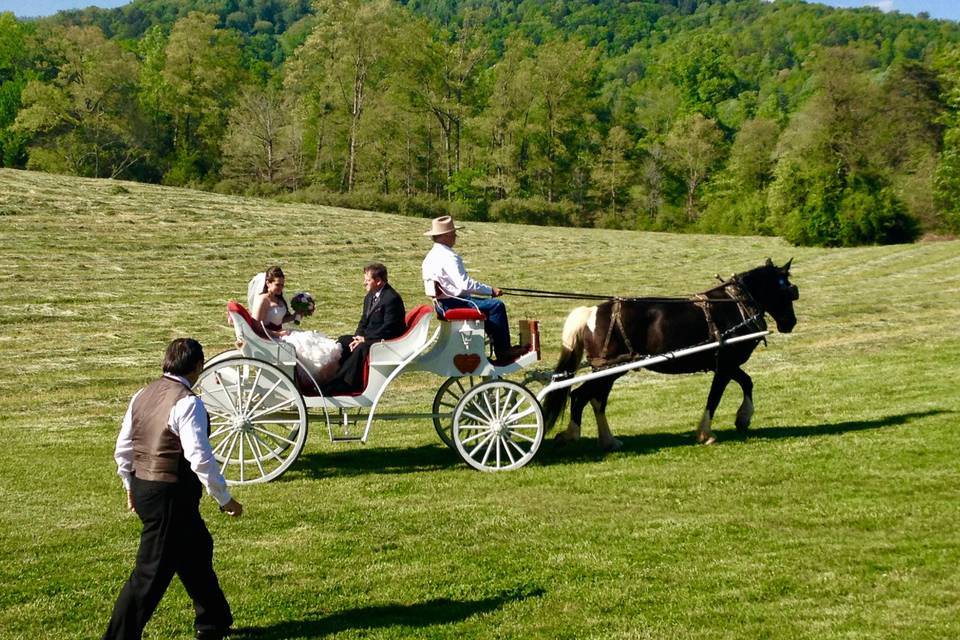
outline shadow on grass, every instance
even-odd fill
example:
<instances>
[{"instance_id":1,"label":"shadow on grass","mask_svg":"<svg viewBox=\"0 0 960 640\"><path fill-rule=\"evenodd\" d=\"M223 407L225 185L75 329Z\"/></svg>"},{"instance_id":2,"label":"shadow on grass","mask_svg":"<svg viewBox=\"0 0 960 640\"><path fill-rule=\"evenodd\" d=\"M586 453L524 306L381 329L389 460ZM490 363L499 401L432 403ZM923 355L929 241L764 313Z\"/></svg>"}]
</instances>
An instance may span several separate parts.
<instances>
[{"instance_id":1,"label":"shadow on grass","mask_svg":"<svg viewBox=\"0 0 960 640\"><path fill-rule=\"evenodd\" d=\"M278 481L291 480L304 476L311 478L339 477L366 474L403 474L466 467L456 452L438 443L413 447L367 448L361 445L328 452L319 452L301 455L290 471ZM744 435L732 429L714 431L719 443L755 438L776 439L829 435L899 426L921 418L955 412L942 409L886 416L870 420L846 421L840 423L752 428ZM589 435L576 442L560 445L553 438L554 431L547 435L532 464L544 465L565 464L602 461L607 454L598 447L595 435ZM623 443L623 448L619 453L642 455L669 448L690 446L694 444L693 432L671 433L616 434Z\"/></svg>"},{"instance_id":2,"label":"shadow on grass","mask_svg":"<svg viewBox=\"0 0 960 640\"><path fill-rule=\"evenodd\" d=\"M346 443L341 450L310 453L301 455L287 475L292 479L302 474L309 478L320 478L374 473L383 474L399 474L446 469L463 464L456 452L439 443L416 447L371 448L353 443Z\"/></svg>"},{"instance_id":3,"label":"shadow on grass","mask_svg":"<svg viewBox=\"0 0 960 640\"><path fill-rule=\"evenodd\" d=\"M754 429L748 430L747 437L754 438L776 439L824 435L831 435L903 425L917 419L939 415L955 413L953 411L942 409L931 409L926 411L887 416L871 420L849 421L830 424L772 427ZM732 437L741 437L737 434Z\"/></svg>"},{"instance_id":4,"label":"shadow on grass","mask_svg":"<svg viewBox=\"0 0 960 640\"><path fill-rule=\"evenodd\" d=\"M482 599L462 601L440 598L414 604L390 604L355 608L323 616L310 614L299 620L288 620L261 627L238 627L229 638L257 640L278 640L292 638L317 638L353 629L369 629L393 627L420 628L455 623L465 620L475 615L492 612L510 603L544 595L546 591L539 587L525 586Z\"/></svg>"},{"instance_id":5,"label":"shadow on grass","mask_svg":"<svg viewBox=\"0 0 960 640\"><path fill-rule=\"evenodd\" d=\"M905 425L913 420L955 412L942 409L932 409L925 411L886 416L870 420L848 421L829 424L824 424L753 428L744 434L732 429L714 431L719 443L749 439L776 439L831 435ZM577 442L561 445L553 441L545 441L537 455L536 462L543 465L576 463L602 460L607 454L598 448L596 437L587 437ZM694 445L694 432L680 433L655 433L628 435L614 435L623 442L623 448L619 453L642 455L663 449Z\"/></svg>"}]
</instances>

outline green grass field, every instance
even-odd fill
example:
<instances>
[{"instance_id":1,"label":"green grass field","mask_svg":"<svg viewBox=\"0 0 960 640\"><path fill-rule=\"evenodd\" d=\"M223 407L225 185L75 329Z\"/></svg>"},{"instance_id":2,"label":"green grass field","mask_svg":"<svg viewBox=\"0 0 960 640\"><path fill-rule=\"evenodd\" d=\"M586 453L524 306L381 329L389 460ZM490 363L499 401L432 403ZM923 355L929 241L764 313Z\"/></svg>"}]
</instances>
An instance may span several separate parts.
<instances>
[{"instance_id":1,"label":"green grass field","mask_svg":"<svg viewBox=\"0 0 960 640\"><path fill-rule=\"evenodd\" d=\"M592 415L588 410L582 442L562 450L545 441L535 461L520 471L490 475L472 471L442 444L427 421L376 423L369 445L332 444L315 424L301 458L278 482L236 490L247 511L240 521L222 516L207 497L202 508L217 543L217 570L245 638L303 638L960 638L960 395L960 241L836 250L794 248L774 238L679 235L468 223L458 246L476 277L498 285L636 295L679 295L709 288L714 276L793 257L799 324L792 335L774 334L745 367L756 381L754 426L748 439L737 438L732 425L740 391L732 385L715 421L718 444L695 447L690 436L705 403L709 377L636 373L617 381L608 414L625 450L608 456L598 452ZM133 562L140 522L126 511L111 452L130 394L158 373L162 349L171 338L189 335L201 340L209 356L232 345L223 304L244 297L248 277L273 263L283 264L290 292L307 289L318 299L318 312L305 326L336 335L352 331L361 306L363 263L381 259L409 307L422 302L418 266L428 246L423 219L229 197L153 186L0 170L0 586L0 638L98 638ZM541 318L545 368L551 367L558 351L560 325L573 302L509 297L510 316ZM150 639L192 638L190 601L176 580L146 631ZM398 380L384 411L427 411L441 379L415 375Z\"/></svg>"}]
</instances>

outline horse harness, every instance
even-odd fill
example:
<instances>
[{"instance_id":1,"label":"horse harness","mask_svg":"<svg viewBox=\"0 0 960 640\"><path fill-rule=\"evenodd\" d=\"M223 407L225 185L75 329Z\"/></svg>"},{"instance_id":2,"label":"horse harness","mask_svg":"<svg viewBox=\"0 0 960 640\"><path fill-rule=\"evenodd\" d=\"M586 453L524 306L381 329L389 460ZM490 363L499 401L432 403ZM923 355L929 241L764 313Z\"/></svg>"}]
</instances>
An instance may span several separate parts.
<instances>
[{"instance_id":1,"label":"horse harness","mask_svg":"<svg viewBox=\"0 0 960 640\"><path fill-rule=\"evenodd\" d=\"M717 287L692 296L692 302L703 311L710 337L714 341L722 343L727 336L744 326L753 325L761 330L767 329L763 316L763 312L750 293L742 286L736 277ZM595 369L611 366L634 360L642 356L634 348L623 325L622 309L624 301L628 299L618 297L612 299L610 320L602 347L597 356L589 359L591 366ZM714 320L712 306L718 303L736 303L741 316L741 322L722 331ZM607 354L615 332L619 333L627 352L610 358ZM730 298L710 298L706 294L721 288Z\"/></svg>"},{"instance_id":2,"label":"horse harness","mask_svg":"<svg viewBox=\"0 0 960 640\"><path fill-rule=\"evenodd\" d=\"M623 325L622 312L623 298L614 298L612 302L611 317L603 344L598 356L589 359L592 367L597 368L603 366L609 366L636 359L639 355L635 350ZM618 330L626 348L627 352L614 358L609 358L606 356L615 327Z\"/></svg>"}]
</instances>

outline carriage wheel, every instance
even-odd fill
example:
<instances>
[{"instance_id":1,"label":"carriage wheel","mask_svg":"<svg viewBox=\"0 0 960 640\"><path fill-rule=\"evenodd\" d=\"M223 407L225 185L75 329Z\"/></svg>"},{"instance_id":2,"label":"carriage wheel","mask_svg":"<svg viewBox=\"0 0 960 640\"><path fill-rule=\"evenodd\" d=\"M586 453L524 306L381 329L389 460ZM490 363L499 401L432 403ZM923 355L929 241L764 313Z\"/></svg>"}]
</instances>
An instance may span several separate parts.
<instances>
[{"instance_id":1,"label":"carriage wheel","mask_svg":"<svg viewBox=\"0 0 960 640\"><path fill-rule=\"evenodd\" d=\"M466 391L488 378L471 376L467 377L451 377L445 380L441 385L435 396L433 404L433 422L436 432L444 443L452 449L456 449L452 436L453 424L453 412Z\"/></svg>"},{"instance_id":2,"label":"carriage wheel","mask_svg":"<svg viewBox=\"0 0 960 640\"><path fill-rule=\"evenodd\" d=\"M202 372L194 388L204 402L210 417L210 445L228 484L250 484L270 481L280 476L293 462L302 450L307 434L307 413L304 401L293 382L282 370L268 363L248 358L234 358L217 363Z\"/></svg>"},{"instance_id":3,"label":"carriage wheel","mask_svg":"<svg viewBox=\"0 0 960 640\"><path fill-rule=\"evenodd\" d=\"M468 390L463 396L454 411L452 435L456 449L467 464L481 471L503 471L522 467L532 459L540 446L544 433L544 422L541 407L531 392L521 385L507 380L492 380L480 384Z\"/></svg>"}]
</instances>

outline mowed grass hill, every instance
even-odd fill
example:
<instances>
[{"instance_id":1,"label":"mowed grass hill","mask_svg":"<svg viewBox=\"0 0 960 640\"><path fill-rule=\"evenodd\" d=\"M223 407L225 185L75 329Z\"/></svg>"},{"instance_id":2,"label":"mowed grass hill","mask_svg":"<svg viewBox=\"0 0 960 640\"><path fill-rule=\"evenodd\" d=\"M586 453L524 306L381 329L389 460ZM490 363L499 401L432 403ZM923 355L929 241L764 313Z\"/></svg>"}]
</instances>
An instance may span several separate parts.
<instances>
[{"instance_id":1,"label":"mowed grass hill","mask_svg":"<svg viewBox=\"0 0 960 640\"><path fill-rule=\"evenodd\" d=\"M206 498L202 507L217 544L216 567L245 638L960 638L960 396L960 241L852 249L798 249L774 238L681 235L467 223L458 246L475 277L503 286L630 295L682 295L710 288L714 276L794 258L792 277L800 289L795 333L771 336L745 367L755 380L756 413L750 436L738 439L732 425L740 390L731 385L715 422L719 443L697 447L690 436L705 403L709 377L634 373L616 383L607 414L625 449L603 456L589 410L581 443L557 449L549 439L530 466L494 476L471 471L438 439L428 421L377 422L369 444L332 444L316 420L302 456L278 482L236 490L247 511L241 520L229 520ZM211 355L232 345L223 307L228 299L244 299L248 278L273 263L284 266L289 293L308 289L318 300L318 313L304 325L334 335L352 332L361 307L363 264L382 260L409 307L425 302L418 279L428 221L374 213L231 197L178 189L0 169L0 638L98 638L133 560L140 522L126 510L111 451L130 394L158 373L162 349L172 337L196 336ZM512 319L537 316L542 322L545 370L558 355L560 326L575 301L506 298ZM154 639L192 638L190 602L176 580L144 636ZM383 410L426 411L441 380L426 374L400 378Z\"/></svg>"}]
</instances>

